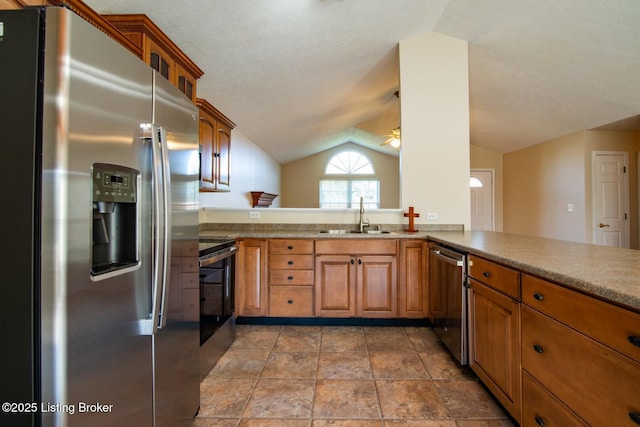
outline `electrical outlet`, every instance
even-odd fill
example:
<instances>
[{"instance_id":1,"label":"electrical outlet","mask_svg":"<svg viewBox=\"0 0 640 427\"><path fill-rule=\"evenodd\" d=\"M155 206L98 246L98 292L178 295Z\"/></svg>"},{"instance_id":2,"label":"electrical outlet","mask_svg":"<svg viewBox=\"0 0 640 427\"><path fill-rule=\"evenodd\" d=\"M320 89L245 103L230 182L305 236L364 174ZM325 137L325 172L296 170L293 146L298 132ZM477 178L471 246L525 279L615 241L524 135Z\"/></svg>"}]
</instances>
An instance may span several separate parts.
<instances>
[{"instance_id":1,"label":"electrical outlet","mask_svg":"<svg viewBox=\"0 0 640 427\"><path fill-rule=\"evenodd\" d=\"M427 213L427 219L430 220L437 220L438 218L438 214L436 213Z\"/></svg>"},{"instance_id":2,"label":"electrical outlet","mask_svg":"<svg viewBox=\"0 0 640 427\"><path fill-rule=\"evenodd\" d=\"M575 210L575 204L571 203L569 203L568 206L568 212L574 212Z\"/></svg>"},{"instance_id":3,"label":"electrical outlet","mask_svg":"<svg viewBox=\"0 0 640 427\"><path fill-rule=\"evenodd\" d=\"M249 214L249 218L254 219L259 219L260 217L260 212L254 211L250 211Z\"/></svg>"}]
</instances>

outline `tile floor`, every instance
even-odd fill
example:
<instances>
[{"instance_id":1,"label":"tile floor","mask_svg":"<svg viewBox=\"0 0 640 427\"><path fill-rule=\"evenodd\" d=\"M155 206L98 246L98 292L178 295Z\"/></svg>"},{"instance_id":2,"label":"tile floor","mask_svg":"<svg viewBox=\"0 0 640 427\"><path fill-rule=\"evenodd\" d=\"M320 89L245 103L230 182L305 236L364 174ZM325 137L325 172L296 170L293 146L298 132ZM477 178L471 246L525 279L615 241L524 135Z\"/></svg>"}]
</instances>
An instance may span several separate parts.
<instances>
[{"instance_id":1,"label":"tile floor","mask_svg":"<svg viewBox=\"0 0 640 427\"><path fill-rule=\"evenodd\" d=\"M430 427L505 427L513 425L467 368L460 368L443 347L428 327L359 327L238 325L236 339L201 384L201 408L194 427L231 426L236 427L267 426L312 427L336 426L373 427L421 426Z\"/></svg>"}]
</instances>

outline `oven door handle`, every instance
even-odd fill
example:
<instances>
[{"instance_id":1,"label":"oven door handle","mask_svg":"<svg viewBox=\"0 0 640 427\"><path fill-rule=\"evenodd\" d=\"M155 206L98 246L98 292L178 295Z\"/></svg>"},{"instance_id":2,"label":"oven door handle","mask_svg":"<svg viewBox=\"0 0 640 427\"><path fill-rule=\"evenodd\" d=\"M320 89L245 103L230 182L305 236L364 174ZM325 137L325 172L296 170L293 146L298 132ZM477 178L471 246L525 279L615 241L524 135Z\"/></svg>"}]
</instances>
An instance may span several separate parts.
<instances>
[{"instance_id":1,"label":"oven door handle","mask_svg":"<svg viewBox=\"0 0 640 427\"><path fill-rule=\"evenodd\" d=\"M437 257L438 256L441 259L450 264L454 265L458 267L464 267L464 262L463 260L459 260L448 256L442 253L440 250L434 249L433 251Z\"/></svg>"},{"instance_id":2,"label":"oven door handle","mask_svg":"<svg viewBox=\"0 0 640 427\"><path fill-rule=\"evenodd\" d=\"M228 250L218 255L207 258L205 258L199 261L199 266L201 267L205 267L219 261L229 257L233 255L238 251L238 247L236 246L231 246Z\"/></svg>"}]
</instances>

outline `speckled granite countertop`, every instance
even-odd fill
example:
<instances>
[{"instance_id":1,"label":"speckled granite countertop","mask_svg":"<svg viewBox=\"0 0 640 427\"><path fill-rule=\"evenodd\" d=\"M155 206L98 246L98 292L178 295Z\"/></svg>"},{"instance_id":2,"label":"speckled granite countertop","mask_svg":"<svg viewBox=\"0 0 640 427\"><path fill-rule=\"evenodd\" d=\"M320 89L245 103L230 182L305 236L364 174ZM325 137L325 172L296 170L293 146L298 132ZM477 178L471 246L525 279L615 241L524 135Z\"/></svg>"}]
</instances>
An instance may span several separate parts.
<instances>
[{"instance_id":1,"label":"speckled granite countertop","mask_svg":"<svg viewBox=\"0 0 640 427\"><path fill-rule=\"evenodd\" d=\"M340 225L324 225L312 230L292 227L255 229L237 228L221 228L201 229L199 237L264 238L345 238L356 239L379 238L396 238L432 239L459 249L466 252L480 256L537 276L640 312L640 250L622 249L557 240L494 232L470 231L459 231L457 226L444 226L445 230L421 230L416 233L405 233L402 228L388 228L391 233L381 234L359 234L355 233L339 234L319 233L320 229L340 228Z\"/></svg>"},{"instance_id":2,"label":"speckled granite countertop","mask_svg":"<svg viewBox=\"0 0 640 427\"><path fill-rule=\"evenodd\" d=\"M429 232L428 237L470 253L513 267L527 273L562 284L569 288L584 292L635 310L640 312L640 251L635 250L612 248L601 246L495 232Z\"/></svg>"}]
</instances>

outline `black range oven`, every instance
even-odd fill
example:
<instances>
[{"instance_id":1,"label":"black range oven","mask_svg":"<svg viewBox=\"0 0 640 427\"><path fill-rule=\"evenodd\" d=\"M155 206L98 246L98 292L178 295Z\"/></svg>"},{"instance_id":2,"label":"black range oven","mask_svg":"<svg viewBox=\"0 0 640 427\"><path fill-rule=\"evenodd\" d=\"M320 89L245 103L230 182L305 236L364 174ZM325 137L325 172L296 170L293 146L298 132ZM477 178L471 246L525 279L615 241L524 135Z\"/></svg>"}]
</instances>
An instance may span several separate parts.
<instances>
[{"instance_id":1,"label":"black range oven","mask_svg":"<svg viewBox=\"0 0 640 427\"><path fill-rule=\"evenodd\" d=\"M232 342L235 334L234 298L235 292L235 258L237 247L234 239L201 238L199 247L200 253L200 319L201 373L203 378Z\"/></svg>"}]
</instances>

